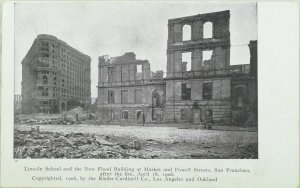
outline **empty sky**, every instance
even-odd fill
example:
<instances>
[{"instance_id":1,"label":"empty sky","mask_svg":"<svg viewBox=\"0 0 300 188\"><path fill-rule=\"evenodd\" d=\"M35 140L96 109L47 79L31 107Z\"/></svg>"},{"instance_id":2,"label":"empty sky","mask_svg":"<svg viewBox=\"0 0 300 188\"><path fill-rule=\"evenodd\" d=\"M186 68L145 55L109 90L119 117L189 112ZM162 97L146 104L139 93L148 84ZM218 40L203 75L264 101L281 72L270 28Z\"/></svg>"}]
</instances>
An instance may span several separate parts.
<instances>
[{"instance_id":1,"label":"empty sky","mask_svg":"<svg viewBox=\"0 0 300 188\"><path fill-rule=\"evenodd\" d=\"M168 19L218 11L230 10L231 56L231 64L245 64L249 63L249 50L247 45L250 40L257 40L257 16L255 3L228 3L224 4L216 3L184 2L140 2L136 1L126 2L90 2L40 3L31 3L17 2L15 5L15 94L21 94L21 77L22 71L21 62L38 34L48 34L53 35L69 44L69 45L90 56L92 60L91 65L92 97L97 97L97 58L102 55L118 56L130 51L134 52L138 59L148 59L151 65L151 70L166 70L167 28Z\"/></svg>"}]
</instances>

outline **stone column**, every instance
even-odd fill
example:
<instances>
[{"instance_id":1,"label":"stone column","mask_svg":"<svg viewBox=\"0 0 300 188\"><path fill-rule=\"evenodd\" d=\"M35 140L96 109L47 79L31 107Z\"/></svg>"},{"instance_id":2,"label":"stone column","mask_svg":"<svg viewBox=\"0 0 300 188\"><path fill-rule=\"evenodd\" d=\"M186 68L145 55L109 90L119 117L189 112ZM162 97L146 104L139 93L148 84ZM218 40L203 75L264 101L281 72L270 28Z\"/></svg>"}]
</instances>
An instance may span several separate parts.
<instances>
[{"instance_id":1,"label":"stone column","mask_svg":"<svg viewBox=\"0 0 300 188\"><path fill-rule=\"evenodd\" d=\"M202 62L203 58L202 55L202 51L199 49L194 49L192 52L192 63L191 61L192 67L192 71L195 71L195 75L196 75L200 74L201 73L196 71L200 71L202 68Z\"/></svg>"},{"instance_id":2,"label":"stone column","mask_svg":"<svg viewBox=\"0 0 300 188\"><path fill-rule=\"evenodd\" d=\"M173 72L174 74L174 63L173 58L174 60L173 55L173 53L172 52L168 52L167 57L167 77L172 77L174 76Z\"/></svg>"},{"instance_id":3,"label":"stone column","mask_svg":"<svg viewBox=\"0 0 300 188\"><path fill-rule=\"evenodd\" d=\"M168 25L168 43L173 43L174 41L174 26L172 25Z\"/></svg>"},{"instance_id":4,"label":"stone column","mask_svg":"<svg viewBox=\"0 0 300 188\"><path fill-rule=\"evenodd\" d=\"M116 79L114 80L117 82L121 82L121 76L122 72L121 74L122 68L121 70L121 65L117 65L116 67L115 65L115 73L116 71L115 76Z\"/></svg>"},{"instance_id":5,"label":"stone column","mask_svg":"<svg viewBox=\"0 0 300 188\"><path fill-rule=\"evenodd\" d=\"M148 62L149 63L144 63L142 68L143 72L143 79L145 80L149 80L150 78L150 71L151 73L150 68L150 63Z\"/></svg>"},{"instance_id":6,"label":"stone column","mask_svg":"<svg viewBox=\"0 0 300 188\"><path fill-rule=\"evenodd\" d=\"M174 27L174 42L178 42L182 41L182 25L180 24L175 24Z\"/></svg>"},{"instance_id":7,"label":"stone column","mask_svg":"<svg viewBox=\"0 0 300 188\"><path fill-rule=\"evenodd\" d=\"M203 25L202 21L198 20L196 22L195 20L192 24L192 40L197 41L195 40L199 40L203 38Z\"/></svg>"},{"instance_id":8,"label":"stone column","mask_svg":"<svg viewBox=\"0 0 300 188\"><path fill-rule=\"evenodd\" d=\"M174 67L174 76L182 76L182 53L179 51L177 51L175 52L173 57L174 57L173 61Z\"/></svg>"}]
</instances>

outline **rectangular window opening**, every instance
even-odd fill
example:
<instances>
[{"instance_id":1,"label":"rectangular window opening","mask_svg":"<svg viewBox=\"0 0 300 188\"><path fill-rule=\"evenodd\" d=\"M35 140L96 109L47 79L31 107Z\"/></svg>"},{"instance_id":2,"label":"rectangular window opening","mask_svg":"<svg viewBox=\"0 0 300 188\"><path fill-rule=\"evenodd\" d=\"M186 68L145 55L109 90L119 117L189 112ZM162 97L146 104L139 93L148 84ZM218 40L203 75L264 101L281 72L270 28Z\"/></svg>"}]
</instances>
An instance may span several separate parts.
<instances>
[{"instance_id":1,"label":"rectangular window opening","mask_svg":"<svg viewBox=\"0 0 300 188\"><path fill-rule=\"evenodd\" d=\"M202 98L205 100L211 100L212 98L212 93L213 83L211 82L206 82L202 84Z\"/></svg>"},{"instance_id":2,"label":"rectangular window opening","mask_svg":"<svg viewBox=\"0 0 300 188\"><path fill-rule=\"evenodd\" d=\"M115 102L115 98L114 91L108 91L108 103L114 103Z\"/></svg>"},{"instance_id":3,"label":"rectangular window opening","mask_svg":"<svg viewBox=\"0 0 300 188\"><path fill-rule=\"evenodd\" d=\"M108 67L108 82L114 82L114 67Z\"/></svg>"},{"instance_id":4,"label":"rectangular window opening","mask_svg":"<svg viewBox=\"0 0 300 188\"><path fill-rule=\"evenodd\" d=\"M213 62L212 58L213 52L213 50L206 50L208 51L203 51L203 60L202 64L204 67L208 67L212 66Z\"/></svg>"},{"instance_id":5,"label":"rectangular window opening","mask_svg":"<svg viewBox=\"0 0 300 188\"><path fill-rule=\"evenodd\" d=\"M142 89L136 89L135 92L135 96L134 97L135 103L139 104L142 103Z\"/></svg>"},{"instance_id":6,"label":"rectangular window opening","mask_svg":"<svg viewBox=\"0 0 300 188\"><path fill-rule=\"evenodd\" d=\"M183 83L181 86L182 92L182 100L191 100L191 88L190 84Z\"/></svg>"},{"instance_id":7,"label":"rectangular window opening","mask_svg":"<svg viewBox=\"0 0 300 188\"><path fill-rule=\"evenodd\" d=\"M190 71L192 70L191 67L192 69L191 64L191 54L193 53L189 52L184 52L186 53L182 53L182 61L183 71Z\"/></svg>"},{"instance_id":8,"label":"rectangular window opening","mask_svg":"<svg viewBox=\"0 0 300 188\"><path fill-rule=\"evenodd\" d=\"M141 73L142 71L142 65L137 65L137 73Z\"/></svg>"},{"instance_id":9,"label":"rectangular window opening","mask_svg":"<svg viewBox=\"0 0 300 188\"><path fill-rule=\"evenodd\" d=\"M128 90L125 90L121 91L121 103L124 104L128 103Z\"/></svg>"}]
</instances>

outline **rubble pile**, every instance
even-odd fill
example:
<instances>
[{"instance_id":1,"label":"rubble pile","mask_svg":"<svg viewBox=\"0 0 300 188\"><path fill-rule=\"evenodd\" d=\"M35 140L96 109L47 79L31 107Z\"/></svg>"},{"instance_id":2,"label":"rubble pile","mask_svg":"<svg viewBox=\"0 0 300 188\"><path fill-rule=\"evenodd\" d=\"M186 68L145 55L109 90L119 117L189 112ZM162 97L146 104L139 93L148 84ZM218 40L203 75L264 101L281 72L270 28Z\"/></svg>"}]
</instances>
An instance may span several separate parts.
<instances>
[{"instance_id":1,"label":"rubble pile","mask_svg":"<svg viewBox=\"0 0 300 188\"><path fill-rule=\"evenodd\" d=\"M74 117L67 116L64 118L60 117L62 118L50 119L46 119L41 118L35 119L34 118L22 120L16 118L15 121L16 124L20 124L37 125L47 125L51 124L60 125L66 125L79 124L82 122L76 120Z\"/></svg>"},{"instance_id":2,"label":"rubble pile","mask_svg":"<svg viewBox=\"0 0 300 188\"><path fill-rule=\"evenodd\" d=\"M70 116L74 116L78 115L80 117L86 117L87 113L82 107L78 106L78 107L72 109L66 112L66 114Z\"/></svg>"},{"instance_id":3,"label":"rubble pile","mask_svg":"<svg viewBox=\"0 0 300 188\"><path fill-rule=\"evenodd\" d=\"M232 154L231 158L232 157L234 157L238 156L238 158L244 158L257 159L258 157L258 147L257 143L253 143L249 144L241 145L242 144L235 146L235 148L236 152Z\"/></svg>"},{"instance_id":4,"label":"rubble pile","mask_svg":"<svg viewBox=\"0 0 300 188\"><path fill-rule=\"evenodd\" d=\"M131 144L123 144L115 143L110 141L110 136L102 137L98 135L85 133L65 133L51 132L39 132L34 130L28 131L19 131L15 130L14 137L14 158L82 158L145 158L145 156L142 156L139 150L141 146L136 140Z\"/></svg>"},{"instance_id":5,"label":"rubble pile","mask_svg":"<svg viewBox=\"0 0 300 188\"><path fill-rule=\"evenodd\" d=\"M60 114L42 114L44 113L39 114L23 115L19 115L15 117L15 123L22 124L32 124L37 125L54 124L67 125L76 124L80 124L82 120L86 120L88 118L88 114L87 113L84 109L79 106L75 108L65 112L63 112Z\"/></svg>"}]
</instances>

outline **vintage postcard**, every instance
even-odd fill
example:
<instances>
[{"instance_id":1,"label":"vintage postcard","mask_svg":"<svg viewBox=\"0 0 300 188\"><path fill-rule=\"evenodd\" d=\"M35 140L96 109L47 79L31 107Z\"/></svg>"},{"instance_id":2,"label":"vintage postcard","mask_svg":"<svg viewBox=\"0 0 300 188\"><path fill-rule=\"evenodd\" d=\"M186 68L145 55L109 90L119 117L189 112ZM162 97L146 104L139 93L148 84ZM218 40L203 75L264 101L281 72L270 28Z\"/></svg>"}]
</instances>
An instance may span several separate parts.
<instances>
[{"instance_id":1,"label":"vintage postcard","mask_svg":"<svg viewBox=\"0 0 300 188\"><path fill-rule=\"evenodd\" d=\"M298 9L295 3L222 2L136 1L72 1L68 2L44 1L6 1L3 11L3 43L1 117L1 187L67 187L71 186L100 187L275 187L299 187L299 116L299 81L291 76L299 76L299 30ZM282 178L276 185L271 178L290 175L290 179ZM289 20L283 28L278 28L275 20L282 21ZM281 10L284 15L278 16L271 10ZM277 166L278 174L271 169L270 164ZM276 51L283 51L281 57ZM284 109L291 109L285 115ZM283 167L288 169L287 173L283 172ZM251 186L246 182L254 182ZM286 44L290 45L288 52Z\"/></svg>"}]
</instances>

